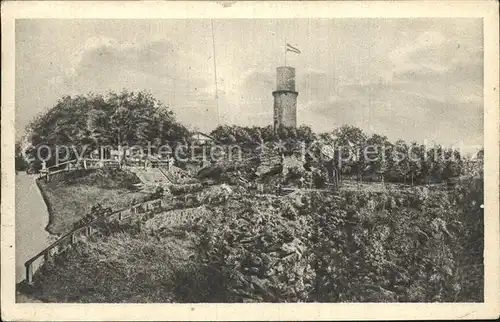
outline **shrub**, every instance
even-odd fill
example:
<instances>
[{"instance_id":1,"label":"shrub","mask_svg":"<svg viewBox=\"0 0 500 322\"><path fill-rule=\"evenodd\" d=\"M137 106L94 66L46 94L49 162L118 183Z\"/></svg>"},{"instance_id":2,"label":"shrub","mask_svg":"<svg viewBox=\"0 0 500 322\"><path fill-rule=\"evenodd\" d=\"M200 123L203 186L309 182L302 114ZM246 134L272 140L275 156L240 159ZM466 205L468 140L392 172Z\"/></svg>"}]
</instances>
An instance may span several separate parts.
<instances>
[{"instance_id":1,"label":"shrub","mask_svg":"<svg viewBox=\"0 0 500 322\"><path fill-rule=\"evenodd\" d=\"M170 192L174 195L179 195L187 193L192 193L201 191L203 188L202 184L198 183L194 183L196 184L181 184L171 185L168 187Z\"/></svg>"}]
</instances>

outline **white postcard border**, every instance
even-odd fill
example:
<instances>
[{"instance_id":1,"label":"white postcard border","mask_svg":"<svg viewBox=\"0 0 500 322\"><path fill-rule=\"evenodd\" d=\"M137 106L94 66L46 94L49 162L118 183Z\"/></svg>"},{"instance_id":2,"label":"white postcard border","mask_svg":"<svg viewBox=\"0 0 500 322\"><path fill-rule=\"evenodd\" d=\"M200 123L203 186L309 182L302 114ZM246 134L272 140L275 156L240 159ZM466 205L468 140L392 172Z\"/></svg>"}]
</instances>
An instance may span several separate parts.
<instances>
[{"instance_id":1,"label":"white postcard border","mask_svg":"<svg viewBox=\"0 0 500 322\"><path fill-rule=\"evenodd\" d=\"M2 2L2 92L1 129L2 151L1 158L1 251L1 318L8 320L49 320L53 321L86 320L102 321L107 320L284 320L340 320L379 319L391 320L432 319L466 319L498 317L500 311L499 208L499 93L498 3L494 1L449 1L359 2L237 2L231 6L225 7L216 2L111 2L63 1L59 2L39 1L27 2ZM15 304L14 186L15 182L14 159L14 136L15 44L14 25L15 19L50 18L72 19L77 18L161 19L176 18L321 18L347 17L484 17L484 124L485 148L485 303L428 304L398 303L286 304Z\"/></svg>"}]
</instances>

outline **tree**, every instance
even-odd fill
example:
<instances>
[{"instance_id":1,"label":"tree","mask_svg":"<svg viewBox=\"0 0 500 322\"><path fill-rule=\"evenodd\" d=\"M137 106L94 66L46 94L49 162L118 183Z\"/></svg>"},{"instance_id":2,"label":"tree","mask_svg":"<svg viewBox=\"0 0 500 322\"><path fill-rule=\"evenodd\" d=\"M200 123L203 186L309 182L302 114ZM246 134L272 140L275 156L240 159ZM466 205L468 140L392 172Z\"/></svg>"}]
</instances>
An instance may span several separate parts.
<instances>
[{"instance_id":1,"label":"tree","mask_svg":"<svg viewBox=\"0 0 500 322\"><path fill-rule=\"evenodd\" d=\"M65 96L51 109L45 114L38 117L29 125L30 141L34 148L32 152L39 146L43 144L54 148L59 145L72 146L81 156L87 156L95 149L102 146L123 147L139 145L146 149L149 143L161 144L174 144L190 139L190 132L175 120L173 112L161 102L155 99L151 94L144 92L130 92L125 90L118 94L111 92L106 96L90 93L85 96L80 95L75 97Z\"/></svg>"},{"instance_id":2,"label":"tree","mask_svg":"<svg viewBox=\"0 0 500 322\"><path fill-rule=\"evenodd\" d=\"M356 127L347 125L344 125L336 129L331 134L323 135L322 137L327 140L333 140L333 144L340 153L343 160L347 160L342 163L341 168L353 173L357 174L358 180L362 180L362 172L365 160L361 157L363 153L363 149L365 146L367 138L365 133L360 129Z\"/></svg>"},{"instance_id":3,"label":"tree","mask_svg":"<svg viewBox=\"0 0 500 322\"><path fill-rule=\"evenodd\" d=\"M433 169L432 161L430 158L430 153L424 147L422 150L421 175L422 183L429 184L432 173L432 167Z\"/></svg>"},{"instance_id":4,"label":"tree","mask_svg":"<svg viewBox=\"0 0 500 322\"><path fill-rule=\"evenodd\" d=\"M442 180L443 171L445 166L444 159L444 150L442 146L440 145L436 145L431 149L429 154L430 156L430 161L432 166L431 171L431 178L433 182L441 182Z\"/></svg>"},{"instance_id":5,"label":"tree","mask_svg":"<svg viewBox=\"0 0 500 322\"><path fill-rule=\"evenodd\" d=\"M236 138L234 135L233 130L234 126L224 125L220 125L214 129L210 134L213 137L218 141L224 144L232 144L236 142Z\"/></svg>"},{"instance_id":6,"label":"tree","mask_svg":"<svg viewBox=\"0 0 500 322\"><path fill-rule=\"evenodd\" d=\"M406 183L407 177L410 171L410 165L408 155L409 150L407 144L402 140L397 140L394 146L393 153L392 159L393 157L393 168L394 180L400 182Z\"/></svg>"},{"instance_id":7,"label":"tree","mask_svg":"<svg viewBox=\"0 0 500 322\"><path fill-rule=\"evenodd\" d=\"M254 126L252 127L247 129L248 135L250 136L251 142L255 145L259 145L263 143L265 141L263 141L261 128L256 126Z\"/></svg>"},{"instance_id":8,"label":"tree","mask_svg":"<svg viewBox=\"0 0 500 322\"><path fill-rule=\"evenodd\" d=\"M272 125L268 125L268 126L261 128L261 132L263 141L266 142L270 142L275 141L279 138L278 137L275 133L274 129Z\"/></svg>"},{"instance_id":9,"label":"tree","mask_svg":"<svg viewBox=\"0 0 500 322\"><path fill-rule=\"evenodd\" d=\"M408 158L409 172L411 180L411 186L415 185L414 184L414 179L420 176L421 173L423 152L423 147L418 145L416 142L411 142L411 144L408 151Z\"/></svg>"},{"instance_id":10,"label":"tree","mask_svg":"<svg viewBox=\"0 0 500 322\"><path fill-rule=\"evenodd\" d=\"M388 163L388 157L390 157L387 152L391 150L392 146L387 137L376 134L374 134L369 138L367 139L366 144L364 150L371 154L367 154L369 160L366 161L366 163L369 167L372 174L376 174L380 175L382 181L384 178Z\"/></svg>"},{"instance_id":11,"label":"tree","mask_svg":"<svg viewBox=\"0 0 500 322\"><path fill-rule=\"evenodd\" d=\"M315 134L310 127L305 125L301 125L296 131L298 139L306 144L310 144L311 143L315 140L317 139Z\"/></svg>"},{"instance_id":12,"label":"tree","mask_svg":"<svg viewBox=\"0 0 500 322\"><path fill-rule=\"evenodd\" d=\"M69 96L65 96L60 99L55 106L46 113L35 118L27 127L27 131L32 148L27 151L30 158L34 160L38 157L47 158L54 155L56 151L56 146L72 146L78 153L82 152L84 146L88 145L95 146L96 144L91 136L87 126L88 117L92 109L92 102L100 101L101 97L90 93L88 96L77 96L73 98ZM48 146L50 150L45 149L41 150L38 148L43 145ZM70 150L70 158L74 156L74 151ZM53 162L54 158L48 161L49 166ZM91 153L88 149L86 153ZM40 152L40 155L36 152Z\"/></svg>"},{"instance_id":13,"label":"tree","mask_svg":"<svg viewBox=\"0 0 500 322\"><path fill-rule=\"evenodd\" d=\"M28 165L24 157L21 144L20 142L16 142L15 147L15 170L18 171L26 171L28 166Z\"/></svg>"},{"instance_id":14,"label":"tree","mask_svg":"<svg viewBox=\"0 0 500 322\"><path fill-rule=\"evenodd\" d=\"M445 180L460 176L462 167L462 159L460 154L459 151L452 149L447 149L445 152L444 165L443 174L442 176Z\"/></svg>"}]
</instances>

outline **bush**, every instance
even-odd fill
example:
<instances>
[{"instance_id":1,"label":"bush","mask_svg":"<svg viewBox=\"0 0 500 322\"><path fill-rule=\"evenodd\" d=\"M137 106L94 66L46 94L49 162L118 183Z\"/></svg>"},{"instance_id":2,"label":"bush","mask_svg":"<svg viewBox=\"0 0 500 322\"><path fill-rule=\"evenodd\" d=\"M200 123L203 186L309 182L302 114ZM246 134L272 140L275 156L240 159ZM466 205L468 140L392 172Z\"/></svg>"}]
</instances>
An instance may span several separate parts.
<instances>
[{"instance_id":1,"label":"bush","mask_svg":"<svg viewBox=\"0 0 500 322\"><path fill-rule=\"evenodd\" d=\"M456 246L460 241L456 233L451 232L456 211L451 204L447 194L419 190L415 195L399 192L381 193L352 191L342 193L340 198L318 193L304 195L300 202L294 203L279 199L266 206L254 200L246 205L241 203L236 211L229 205L221 209L218 216L208 218L198 224L200 238L198 245L197 260L213 269L215 275L227 276L221 292L235 302L244 301L295 302L302 301L339 302L449 302L470 299L470 291L475 293L473 300L481 297L482 272L478 269L473 278L464 276L464 266L460 262L460 258L473 258L473 251L458 250Z\"/></svg>"},{"instance_id":2,"label":"bush","mask_svg":"<svg viewBox=\"0 0 500 322\"><path fill-rule=\"evenodd\" d=\"M187 193L191 193L201 191L203 187L201 183L198 183L194 184L180 184L170 185L168 188L170 192L174 195L179 195Z\"/></svg>"}]
</instances>

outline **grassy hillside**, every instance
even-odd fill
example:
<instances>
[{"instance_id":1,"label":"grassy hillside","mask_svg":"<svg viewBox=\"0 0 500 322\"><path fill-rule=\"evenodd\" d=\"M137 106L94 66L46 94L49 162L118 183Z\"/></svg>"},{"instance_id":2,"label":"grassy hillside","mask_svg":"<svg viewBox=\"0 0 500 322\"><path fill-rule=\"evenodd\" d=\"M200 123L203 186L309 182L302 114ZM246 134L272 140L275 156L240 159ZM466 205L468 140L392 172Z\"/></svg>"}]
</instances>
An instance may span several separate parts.
<instances>
[{"instance_id":1,"label":"grassy hillside","mask_svg":"<svg viewBox=\"0 0 500 322\"><path fill-rule=\"evenodd\" d=\"M314 192L295 193L285 197L266 195L252 195L245 191L232 191L227 202L222 198L205 198L212 201L201 207L167 212L141 224L137 223L111 229L108 234L98 236L72 249L38 272L33 296L44 301L63 302L340 302L439 302L482 301L483 266L482 257L482 184L471 183L451 193L420 188L411 193L400 191L373 192L367 191L342 191L337 195Z\"/></svg>"},{"instance_id":2,"label":"grassy hillside","mask_svg":"<svg viewBox=\"0 0 500 322\"><path fill-rule=\"evenodd\" d=\"M79 244L65 253L39 271L35 287L31 288L32 296L46 302L108 302L112 303L125 302L172 302L175 298L175 293L182 285L176 282L180 273L188 267L190 256L195 252L194 235L184 233L176 228L184 224L184 218L190 218L207 212L199 207L186 210L177 210L158 215L155 219L141 226L133 224L123 226L113 234L105 236L101 235Z\"/></svg>"},{"instance_id":3,"label":"grassy hillside","mask_svg":"<svg viewBox=\"0 0 500 322\"><path fill-rule=\"evenodd\" d=\"M61 234L66 232L71 229L74 223L82 218L90 211L91 207L99 203L106 207L112 207L112 209L118 209L131 204L134 199L139 200L145 196L145 193L137 192L133 192L133 184L141 181L132 173L120 170L112 169L100 169L88 171L84 170L71 172L57 175L50 181L38 180L38 184L41 190L48 207L49 213L49 223L46 229L51 233L56 234Z\"/></svg>"}]
</instances>

